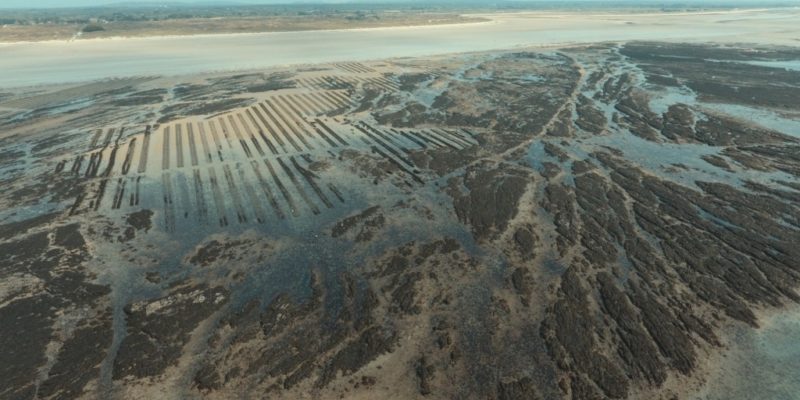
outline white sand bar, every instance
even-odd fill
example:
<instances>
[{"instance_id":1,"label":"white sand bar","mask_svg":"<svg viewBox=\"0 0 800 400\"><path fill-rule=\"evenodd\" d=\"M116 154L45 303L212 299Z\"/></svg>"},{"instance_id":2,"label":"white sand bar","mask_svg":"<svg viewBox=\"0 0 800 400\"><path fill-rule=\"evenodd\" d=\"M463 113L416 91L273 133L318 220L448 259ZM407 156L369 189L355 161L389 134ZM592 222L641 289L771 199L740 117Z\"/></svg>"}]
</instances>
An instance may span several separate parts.
<instances>
[{"instance_id":1,"label":"white sand bar","mask_svg":"<svg viewBox=\"0 0 800 400\"><path fill-rule=\"evenodd\" d=\"M599 13L537 12L481 15L490 18L491 22L436 26L316 31L103 39L0 44L0 87L13 87L92 80L113 77L151 75L177 75L219 71L256 69L284 65L406 57L521 47L609 41L652 40L800 45L800 8L775 10L744 10L698 13Z\"/></svg>"}]
</instances>

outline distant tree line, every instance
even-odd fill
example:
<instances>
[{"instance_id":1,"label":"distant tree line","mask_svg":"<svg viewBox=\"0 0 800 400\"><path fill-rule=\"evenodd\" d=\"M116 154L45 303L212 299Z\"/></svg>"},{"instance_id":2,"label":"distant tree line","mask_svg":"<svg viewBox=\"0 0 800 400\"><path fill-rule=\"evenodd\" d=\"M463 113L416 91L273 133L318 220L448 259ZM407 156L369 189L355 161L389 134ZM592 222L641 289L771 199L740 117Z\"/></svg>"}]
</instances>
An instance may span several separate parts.
<instances>
[{"instance_id":1,"label":"distant tree line","mask_svg":"<svg viewBox=\"0 0 800 400\"><path fill-rule=\"evenodd\" d=\"M102 25L96 24L89 24L85 26L80 30L84 33L89 33L94 32L105 31L105 29Z\"/></svg>"},{"instance_id":2,"label":"distant tree line","mask_svg":"<svg viewBox=\"0 0 800 400\"><path fill-rule=\"evenodd\" d=\"M660 9L664 10L710 8L726 8L750 6L784 6L797 5L792 0L645 0L635 1L611 0L607 1L561 0L515 1L501 0L489 2L482 0L433 0L422 4L418 2L370 4L366 3L334 4L254 5L213 6L178 5L168 6L114 6L79 8L49 9L15 9L3 10L0 23L5 25L20 24L87 24L93 21L130 22L223 17L310 16L334 16L357 20L372 18L379 18L383 11L426 12L460 12L498 10L540 10L574 8L586 9L623 8Z\"/></svg>"}]
</instances>

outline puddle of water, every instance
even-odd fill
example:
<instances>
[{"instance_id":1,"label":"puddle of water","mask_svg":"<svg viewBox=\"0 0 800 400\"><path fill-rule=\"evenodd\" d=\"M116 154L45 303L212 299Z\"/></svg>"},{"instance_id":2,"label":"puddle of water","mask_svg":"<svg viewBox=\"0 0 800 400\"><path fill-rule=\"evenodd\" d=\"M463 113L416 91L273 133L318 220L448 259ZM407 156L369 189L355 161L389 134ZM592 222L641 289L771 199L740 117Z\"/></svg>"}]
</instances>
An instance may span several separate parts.
<instances>
[{"instance_id":1,"label":"puddle of water","mask_svg":"<svg viewBox=\"0 0 800 400\"><path fill-rule=\"evenodd\" d=\"M705 210L695 206L701 218L705 219L730 230L742 230L739 226L733 224L728 221L721 218L713 214L712 214Z\"/></svg>"},{"instance_id":2,"label":"puddle of water","mask_svg":"<svg viewBox=\"0 0 800 400\"><path fill-rule=\"evenodd\" d=\"M430 80L423 83L414 91L413 96L413 100L424 105L428 108L432 108L432 106L437 97L441 95L445 88L445 87L434 88L429 85Z\"/></svg>"},{"instance_id":3,"label":"puddle of water","mask_svg":"<svg viewBox=\"0 0 800 400\"><path fill-rule=\"evenodd\" d=\"M545 142L542 140L535 140L531 145L528 150L527 158L530 165L535 169L540 172L544 171L543 162L551 158L545 153L544 146Z\"/></svg>"},{"instance_id":4,"label":"puddle of water","mask_svg":"<svg viewBox=\"0 0 800 400\"><path fill-rule=\"evenodd\" d=\"M746 180L753 180L759 182L775 180L795 181L792 176L783 172L764 172L748 170L741 170L730 172L712 166L705 161L701 157L705 155L717 155L721 148L698 144L683 143L679 144L653 142L626 132L602 136L596 136L585 139L586 151L598 150L598 146L608 146L621 150L625 155L625 159L637 164L663 178L677 182L685 186L697 188L695 181L713 181L726 183L736 187L742 187L742 183ZM685 165L690 169L679 174L663 173L664 169L679 163ZM580 154L579 147L581 143L576 143L569 150Z\"/></svg>"},{"instance_id":5,"label":"puddle of water","mask_svg":"<svg viewBox=\"0 0 800 400\"><path fill-rule=\"evenodd\" d=\"M615 244L618 250L618 254L617 265L621 266L621 271L622 275L618 281L623 286L628 280L632 271L634 271L634 267L632 262L627 256L625 250L619 244Z\"/></svg>"},{"instance_id":6,"label":"puddle of water","mask_svg":"<svg viewBox=\"0 0 800 400\"><path fill-rule=\"evenodd\" d=\"M567 267L562 264L558 258L546 258L543 264L545 271L552 275L559 276L566 272Z\"/></svg>"},{"instance_id":7,"label":"puddle of water","mask_svg":"<svg viewBox=\"0 0 800 400\"><path fill-rule=\"evenodd\" d=\"M662 115L667 112L670 106L680 103L691 105L696 104L696 98L695 94L688 90L682 90L673 88L669 88L664 90L651 92L653 95L650 99L649 106L652 111L660 115Z\"/></svg>"},{"instance_id":8,"label":"puddle of water","mask_svg":"<svg viewBox=\"0 0 800 400\"><path fill-rule=\"evenodd\" d=\"M787 119L767 110L738 105L714 103L703 103L702 107L722 112L732 116L746 116L747 120L763 127L783 133L792 136L796 138L800 138L800 120Z\"/></svg>"}]
</instances>

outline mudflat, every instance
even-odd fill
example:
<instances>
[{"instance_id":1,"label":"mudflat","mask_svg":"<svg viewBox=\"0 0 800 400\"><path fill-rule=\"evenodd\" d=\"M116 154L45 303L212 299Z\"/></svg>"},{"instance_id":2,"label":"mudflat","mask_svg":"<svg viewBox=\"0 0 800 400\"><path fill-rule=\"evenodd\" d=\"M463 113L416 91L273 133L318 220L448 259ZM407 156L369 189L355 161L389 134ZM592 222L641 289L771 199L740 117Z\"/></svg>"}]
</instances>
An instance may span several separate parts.
<instances>
[{"instance_id":1,"label":"mudflat","mask_svg":"<svg viewBox=\"0 0 800 400\"><path fill-rule=\"evenodd\" d=\"M223 399L237 398L390 399L721 399L790 398L800 391L797 371L800 270L800 60L793 9L701 13L527 13L486 15L492 21L467 25L339 31L60 41L3 45L0 108L0 398Z\"/></svg>"}]
</instances>

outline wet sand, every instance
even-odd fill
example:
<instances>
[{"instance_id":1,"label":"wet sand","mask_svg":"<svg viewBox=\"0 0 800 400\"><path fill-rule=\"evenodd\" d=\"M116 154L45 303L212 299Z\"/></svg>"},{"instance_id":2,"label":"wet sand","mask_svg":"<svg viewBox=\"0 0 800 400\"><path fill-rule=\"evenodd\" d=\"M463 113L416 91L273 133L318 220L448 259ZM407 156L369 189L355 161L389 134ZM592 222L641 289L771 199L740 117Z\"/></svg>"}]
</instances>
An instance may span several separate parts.
<instances>
[{"instance_id":1,"label":"wet sand","mask_svg":"<svg viewBox=\"0 0 800 400\"><path fill-rule=\"evenodd\" d=\"M7 88L34 85L83 81L122 76L195 74L203 72L244 70L298 64L408 57L514 48L524 46L547 46L594 42L644 40L735 43L739 42L786 45L796 45L800 39L800 30L796 25L800 9L746 10L724 12L644 14L604 13L585 14L569 13L520 13L475 15L488 18L491 22L436 26L317 31L104 39L67 42L60 41L0 44L0 69L4 71L0 79L0 87Z\"/></svg>"},{"instance_id":2,"label":"wet sand","mask_svg":"<svg viewBox=\"0 0 800 400\"><path fill-rule=\"evenodd\" d=\"M735 327L727 334L730 349L714 359L707 382L691 399L696 400L739 400L759 398L766 399L797 399L800 380L796 372L800 369L800 350L797 345L797 339L800 334L800 307L795 305L782 310L765 312L760 319L760 328L755 330L744 327Z\"/></svg>"}]
</instances>

